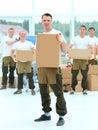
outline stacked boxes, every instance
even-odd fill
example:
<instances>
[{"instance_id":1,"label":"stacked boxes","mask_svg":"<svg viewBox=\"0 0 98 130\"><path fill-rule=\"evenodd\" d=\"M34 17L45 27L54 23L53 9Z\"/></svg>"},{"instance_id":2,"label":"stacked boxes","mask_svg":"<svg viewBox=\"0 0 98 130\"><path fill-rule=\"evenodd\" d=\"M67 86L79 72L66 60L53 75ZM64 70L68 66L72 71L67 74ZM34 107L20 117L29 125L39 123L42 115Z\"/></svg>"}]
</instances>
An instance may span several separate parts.
<instances>
[{"instance_id":1,"label":"stacked boxes","mask_svg":"<svg viewBox=\"0 0 98 130\"><path fill-rule=\"evenodd\" d=\"M66 84L67 85L66 90L70 91L71 90L71 86L72 78L71 68L69 68L63 67L61 70L63 79L62 80L63 84ZM78 83L76 87L76 91L78 92L82 91L81 84L81 82L82 76L80 72L79 73L77 77Z\"/></svg>"},{"instance_id":2,"label":"stacked boxes","mask_svg":"<svg viewBox=\"0 0 98 130\"><path fill-rule=\"evenodd\" d=\"M89 66L88 77L88 90L93 91L98 91L98 65L91 65L93 66Z\"/></svg>"}]
</instances>

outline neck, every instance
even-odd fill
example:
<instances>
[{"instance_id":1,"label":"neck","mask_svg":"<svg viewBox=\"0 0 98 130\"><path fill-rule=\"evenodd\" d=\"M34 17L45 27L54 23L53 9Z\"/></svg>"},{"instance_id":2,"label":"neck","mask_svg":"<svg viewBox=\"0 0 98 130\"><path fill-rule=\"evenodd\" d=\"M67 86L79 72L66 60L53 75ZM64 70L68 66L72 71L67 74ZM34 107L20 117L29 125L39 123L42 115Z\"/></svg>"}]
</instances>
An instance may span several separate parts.
<instances>
[{"instance_id":1,"label":"neck","mask_svg":"<svg viewBox=\"0 0 98 130\"><path fill-rule=\"evenodd\" d=\"M46 28L44 28L44 31L47 32L51 31L53 29L50 27Z\"/></svg>"},{"instance_id":2,"label":"neck","mask_svg":"<svg viewBox=\"0 0 98 130\"><path fill-rule=\"evenodd\" d=\"M20 39L21 42L25 42L25 39Z\"/></svg>"},{"instance_id":3,"label":"neck","mask_svg":"<svg viewBox=\"0 0 98 130\"><path fill-rule=\"evenodd\" d=\"M80 35L81 38L85 37L85 35Z\"/></svg>"},{"instance_id":4,"label":"neck","mask_svg":"<svg viewBox=\"0 0 98 130\"><path fill-rule=\"evenodd\" d=\"M90 35L91 38L95 37L93 36L95 35Z\"/></svg>"}]
</instances>

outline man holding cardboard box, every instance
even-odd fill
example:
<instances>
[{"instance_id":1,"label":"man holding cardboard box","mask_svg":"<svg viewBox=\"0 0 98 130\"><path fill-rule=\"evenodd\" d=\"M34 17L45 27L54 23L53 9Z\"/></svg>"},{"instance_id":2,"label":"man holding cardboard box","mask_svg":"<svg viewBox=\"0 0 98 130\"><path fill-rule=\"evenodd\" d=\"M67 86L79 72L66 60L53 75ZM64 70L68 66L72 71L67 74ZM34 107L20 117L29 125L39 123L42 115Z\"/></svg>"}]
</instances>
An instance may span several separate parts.
<instances>
[{"instance_id":1,"label":"man holding cardboard box","mask_svg":"<svg viewBox=\"0 0 98 130\"><path fill-rule=\"evenodd\" d=\"M35 87L33 79L33 70L31 62L32 59L33 61L33 57L32 56L33 55L34 51L34 44L33 46L32 42L26 40L26 32L24 31L22 31L19 33L20 39L17 43L15 43L11 51L11 55L15 62L16 62L16 66L18 77L18 88L16 92L13 93L16 94L20 94L22 93L23 85L23 78L25 72L26 74L28 79L29 85L30 90L31 88L31 94L34 95L35 95L34 87L35 89ZM29 58L30 56L32 57L30 58ZM15 55L16 52L16 57ZM30 53L32 52L32 54Z\"/></svg>"},{"instance_id":2,"label":"man holding cardboard box","mask_svg":"<svg viewBox=\"0 0 98 130\"><path fill-rule=\"evenodd\" d=\"M57 47L58 49L56 50L60 50L59 49L57 46L59 45L60 49L63 48L65 51L66 49L66 42L60 31L53 29L52 28L52 15L48 13L46 13L42 15L42 24L44 28L44 34L43 32L44 37L42 46L38 45L40 43L37 43L36 53L38 70L38 78L40 90L41 97L42 103L42 109L44 112L44 114L39 118L34 120L37 122L42 121L52 120L51 119L50 111L53 109L50 106L51 100L48 89L49 84L57 98L56 107L56 111L59 116L59 119L56 125L59 126L65 125L64 124L64 116L67 112L66 103L62 90L62 76L60 71L60 67L49 62L54 62L50 60L53 58L52 57L48 57L47 56L48 60L47 62L50 64L48 64L44 61L45 63L44 65L41 61L43 58L44 54L43 53L44 50L47 54L54 53L49 50L49 49L53 50L57 52L59 52L55 50L57 49L52 47L54 46L49 47L46 51L44 48L47 44L48 47L48 42L51 44L51 42L56 41L52 44L57 44L53 47ZM52 36L53 39L49 42L49 41L47 41L47 37L49 40L49 36L50 38L50 40ZM39 56L40 51L42 52L42 58L42 59L40 58L41 54ZM40 49L43 45L43 47L43 51L41 51ZM37 39L37 42L39 42L41 41ZM56 58L59 59L59 56ZM44 47L43 44L44 44L45 41L45 43ZM49 35L52 34L54 35ZM46 60L47 60L47 59L43 59ZM46 63L46 67L45 65ZM43 64L40 64L41 63Z\"/></svg>"},{"instance_id":3,"label":"man holding cardboard box","mask_svg":"<svg viewBox=\"0 0 98 130\"><path fill-rule=\"evenodd\" d=\"M73 61L72 72L72 89L70 93L70 94L74 94L75 90L75 88L78 82L77 81L77 76L79 72L80 69L83 78L82 79L81 85L83 89L83 91L82 91L85 96L87 93L87 71L88 73L87 68L88 60L90 57L90 56L92 52L92 56L94 56L94 49L93 45L90 44L90 39L86 36L85 35L86 31L86 27L85 25L81 25L79 31L79 35L78 35L72 40L70 46L69 44L69 48L73 48L72 47L74 48L71 50L75 50L75 48L77 52L77 56L76 54L74 58L74 54L71 56L70 54L69 57L73 57ZM92 49L91 50L91 53L90 54L88 48ZM84 52L86 52L85 54L84 56ZM95 57L91 57L93 58Z\"/></svg>"}]
</instances>

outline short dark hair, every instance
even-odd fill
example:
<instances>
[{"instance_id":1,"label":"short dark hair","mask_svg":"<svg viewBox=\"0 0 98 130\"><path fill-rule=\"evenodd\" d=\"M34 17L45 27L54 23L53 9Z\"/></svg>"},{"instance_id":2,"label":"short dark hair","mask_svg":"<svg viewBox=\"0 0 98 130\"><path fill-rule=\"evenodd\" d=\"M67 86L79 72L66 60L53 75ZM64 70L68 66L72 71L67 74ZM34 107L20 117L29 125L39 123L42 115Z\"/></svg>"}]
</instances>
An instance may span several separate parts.
<instances>
[{"instance_id":1,"label":"short dark hair","mask_svg":"<svg viewBox=\"0 0 98 130\"><path fill-rule=\"evenodd\" d=\"M80 28L83 27L86 29L87 29L85 25L81 25Z\"/></svg>"},{"instance_id":2,"label":"short dark hair","mask_svg":"<svg viewBox=\"0 0 98 130\"><path fill-rule=\"evenodd\" d=\"M15 30L13 29L15 28L11 27L7 30L9 31L10 30Z\"/></svg>"},{"instance_id":3,"label":"short dark hair","mask_svg":"<svg viewBox=\"0 0 98 130\"><path fill-rule=\"evenodd\" d=\"M43 16L50 16L52 20L52 15L49 13L44 13L42 16L43 19Z\"/></svg>"},{"instance_id":4,"label":"short dark hair","mask_svg":"<svg viewBox=\"0 0 98 130\"><path fill-rule=\"evenodd\" d=\"M88 32L90 30L94 30L95 32L95 28L93 27L89 27Z\"/></svg>"}]
</instances>

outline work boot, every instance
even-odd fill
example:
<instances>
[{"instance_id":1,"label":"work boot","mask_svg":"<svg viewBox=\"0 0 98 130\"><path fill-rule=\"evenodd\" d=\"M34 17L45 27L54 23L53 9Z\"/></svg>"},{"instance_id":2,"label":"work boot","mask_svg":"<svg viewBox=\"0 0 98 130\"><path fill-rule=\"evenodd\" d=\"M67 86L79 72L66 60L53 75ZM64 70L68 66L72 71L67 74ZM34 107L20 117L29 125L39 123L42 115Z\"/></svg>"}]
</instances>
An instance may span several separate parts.
<instances>
[{"instance_id":1,"label":"work boot","mask_svg":"<svg viewBox=\"0 0 98 130\"><path fill-rule=\"evenodd\" d=\"M21 94L23 92L21 91L23 90L19 89L12 94Z\"/></svg>"},{"instance_id":2,"label":"work boot","mask_svg":"<svg viewBox=\"0 0 98 130\"><path fill-rule=\"evenodd\" d=\"M60 117L59 120L58 120L56 125L59 126L65 125L64 124L65 122L63 118Z\"/></svg>"},{"instance_id":3,"label":"work boot","mask_svg":"<svg viewBox=\"0 0 98 130\"><path fill-rule=\"evenodd\" d=\"M42 115L41 116L41 117L37 119L33 120L37 122L43 121L46 121L51 120L51 116L47 116L44 114Z\"/></svg>"},{"instance_id":4,"label":"work boot","mask_svg":"<svg viewBox=\"0 0 98 130\"><path fill-rule=\"evenodd\" d=\"M33 88L31 91L31 95L36 95L35 90Z\"/></svg>"}]
</instances>

